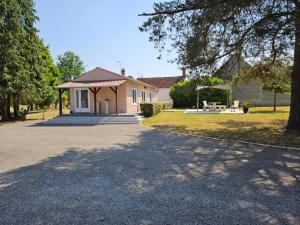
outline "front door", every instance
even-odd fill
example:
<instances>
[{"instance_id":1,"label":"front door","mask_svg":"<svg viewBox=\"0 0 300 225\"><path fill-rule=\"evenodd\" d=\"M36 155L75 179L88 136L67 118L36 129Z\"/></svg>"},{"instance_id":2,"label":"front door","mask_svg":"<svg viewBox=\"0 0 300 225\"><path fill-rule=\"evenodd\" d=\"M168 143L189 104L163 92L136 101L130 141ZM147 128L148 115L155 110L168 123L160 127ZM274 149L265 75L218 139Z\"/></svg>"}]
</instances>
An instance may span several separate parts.
<instances>
[{"instance_id":1,"label":"front door","mask_svg":"<svg viewBox=\"0 0 300 225\"><path fill-rule=\"evenodd\" d=\"M87 89L75 89L75 94L76 112L90 112L90 107L89 90Z\"/></svg>"}]
</instances>

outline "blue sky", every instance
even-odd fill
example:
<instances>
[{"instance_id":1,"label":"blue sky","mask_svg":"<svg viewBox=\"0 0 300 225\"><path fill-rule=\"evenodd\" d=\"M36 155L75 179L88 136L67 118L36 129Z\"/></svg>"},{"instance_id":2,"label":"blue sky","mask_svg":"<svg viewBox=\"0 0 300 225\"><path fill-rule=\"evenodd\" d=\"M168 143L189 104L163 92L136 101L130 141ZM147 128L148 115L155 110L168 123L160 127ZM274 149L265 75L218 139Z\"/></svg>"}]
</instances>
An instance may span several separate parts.
<instances>
[{"instance_id":1,"label":"blue sky","mask_svg":"<svg viewBox=\"0 0 300 225\"><path fill-rule=\"evenodd\" d=\"M126 73L135 76L169 76L180 75L181 73L176 64L167 63L168 56L164 56L162 60L157 60L158 52L148 40L148 34L140 32L138 28L146 18L136 16L140 13L152 11L152 7L153 1L145 0L62 0L36 0L36 7L39 18L38 27L40 31L40 35L49 46L53 57L56 58L58 54L71 50L80 56L86 65L86 70L94 69L97 66L105 68L112 71L119 72L120 70L119 60L126 69Z\"/></svg>"}]
</instances>

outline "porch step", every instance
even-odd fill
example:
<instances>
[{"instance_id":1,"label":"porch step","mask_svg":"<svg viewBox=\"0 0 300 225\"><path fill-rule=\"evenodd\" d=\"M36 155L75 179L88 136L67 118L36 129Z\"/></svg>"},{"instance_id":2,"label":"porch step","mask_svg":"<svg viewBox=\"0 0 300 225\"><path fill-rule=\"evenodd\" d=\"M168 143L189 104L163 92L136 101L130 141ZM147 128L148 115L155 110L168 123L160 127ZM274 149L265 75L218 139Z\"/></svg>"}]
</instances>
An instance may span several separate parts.
<instances>
[{"instance_id":1,"label":"porch step","mask_svg":"<svg viewBox=\"0 0 300 225\"><path fill-rule=\"evenodd\" d=\"M87 113L71 113L73 114L62 115L62 117L135 117L139 115L140 114L118 114L117 116L112 114L99 114L95 115L97 114Z\"/></svg>"},{"instance_id":2,"label":"porch step","mask_svg":"<svg viewBox=\"0 0 300 225\"><path fill-rule=\"evenodd\" d=\"M139 123L138 119L134 116L107 116L103 117L99 116L77 116L71 115L73 116L66 116L58 117L45 121L41 122L40 125L55 125L76 126L83 126L87 125L90 126L94 125L111 124L137 124Z\"/></svg>"}]
</instances>

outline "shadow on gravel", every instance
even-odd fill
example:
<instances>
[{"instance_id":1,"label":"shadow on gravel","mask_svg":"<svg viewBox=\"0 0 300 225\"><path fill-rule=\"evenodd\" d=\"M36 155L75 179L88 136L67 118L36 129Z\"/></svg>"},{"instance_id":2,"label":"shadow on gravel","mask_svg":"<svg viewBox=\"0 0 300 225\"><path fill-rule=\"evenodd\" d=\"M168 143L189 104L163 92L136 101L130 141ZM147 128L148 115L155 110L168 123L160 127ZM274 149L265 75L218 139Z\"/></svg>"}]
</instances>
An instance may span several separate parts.
<instances>
[{"instance_id":1,"label":"shadow on gravel","mask_svg":"<svg viewBox=\"0 0 300 225\"><path fill-rule=\"evenodd\" d=\"M103 149L99 148L91 149L68 149L65 154L50 158L37 164L17 169L0 175L0 224L146 224L299 224L300 200L300 186L299 182L300 172L300 152L266 148L248 145L243 145L232 142L223 142L163 133L153 130L141 132L136 144L124 145L111 149Z\"/></svg>"}]
</instances>

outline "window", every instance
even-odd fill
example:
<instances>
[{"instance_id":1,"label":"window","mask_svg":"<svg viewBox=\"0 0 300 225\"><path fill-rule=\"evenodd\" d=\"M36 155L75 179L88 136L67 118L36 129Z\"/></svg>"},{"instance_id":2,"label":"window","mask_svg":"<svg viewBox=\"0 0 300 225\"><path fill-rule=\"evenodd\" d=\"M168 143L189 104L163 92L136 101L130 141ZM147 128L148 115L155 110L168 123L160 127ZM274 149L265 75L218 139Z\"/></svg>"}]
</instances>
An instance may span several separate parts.
<instances>
[{"instance_id":1,"label":"window","mask_svg":"<svg viewBox=\"0 0 300 225\"><path fill-rule=\"evenodd\" d=\"M77 89L76 87L74 94L75 92L75 104L76 108L75 111L78 112L89 112L90 110L89 90L87 89L79 88Z\"/></svg>"},{"instance_id":2,"label":"window","mask_svg":"<svg viewBox=\"0 0 300 225\"><path fill-rule=\"evenodd\" d=\"M81 90L81 108L88 108L88 90Z\"/></svg>"},{"instance_id":3,"label":"window","mask_svg":"<svg viewBox=\"0 0 300 225\"><path fill-rule=\"evenodd\" d=\"M137 90L136 89L132 89L132 103L136 103L137 101Z\"/></svg>"},{"instance_id":4,"label":"window","mask_svg":"<svg viewBox=\"0 0 300 225\"><path fill-rule=\"evenodd\" d=\"M152 102L152 94L153 93L149 92L149 101Z\"/></svg>"},{"instance_id":5,"label":"window","mask_svg":"<svg viewBox=\"0 0 300 225\"><path fill-rule=\"evenodd\" d=\"M146 94L144 90L142 92L142 102L146 102Z\"/></svg>"}]
</instances>

